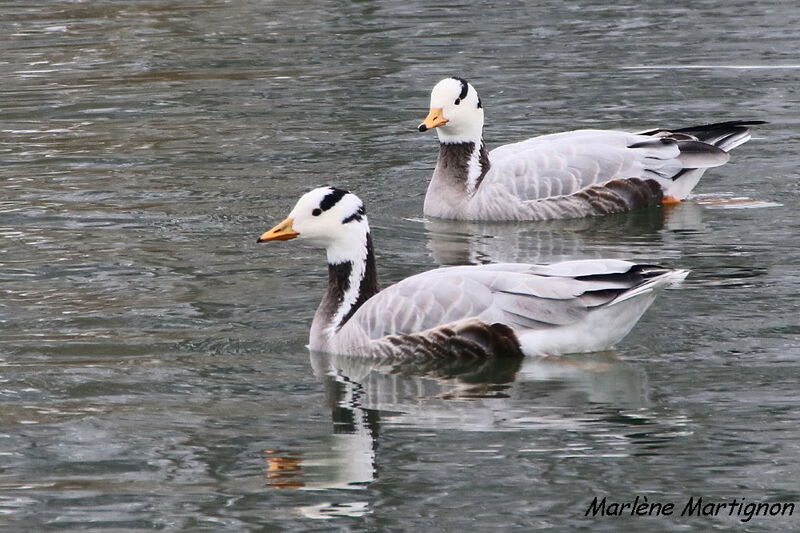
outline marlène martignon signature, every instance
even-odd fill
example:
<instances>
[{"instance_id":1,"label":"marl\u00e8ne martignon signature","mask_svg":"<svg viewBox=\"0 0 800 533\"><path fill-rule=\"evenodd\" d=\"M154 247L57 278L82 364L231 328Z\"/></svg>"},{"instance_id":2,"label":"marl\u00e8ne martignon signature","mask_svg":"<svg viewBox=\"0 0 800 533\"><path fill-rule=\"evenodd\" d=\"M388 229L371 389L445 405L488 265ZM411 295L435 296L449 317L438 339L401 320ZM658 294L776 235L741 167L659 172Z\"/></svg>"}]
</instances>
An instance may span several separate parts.
<instances>
[{"instance_id":1,"label":"marl\u00e8ne martignon signature","mask_svg":"<svg viewBox=\"0 0 800 533\"><path fill-rule=\"evenodd\" d=\"M636 496L634 500L622 502L608 501L607 496L600 499L595 496L585 512L584 516L596 517L619 516L680 516L693 517L702 516L707 517L730 516L736 516L743 522L749 522L754 516L793 516L795 509L795 502L746 502L746 498L735 498L731 501L724 502L703 500L702 497L691 497L680 506L673 502L667 502L648 500L647 496Z\"/></svg>"}]
</instances>

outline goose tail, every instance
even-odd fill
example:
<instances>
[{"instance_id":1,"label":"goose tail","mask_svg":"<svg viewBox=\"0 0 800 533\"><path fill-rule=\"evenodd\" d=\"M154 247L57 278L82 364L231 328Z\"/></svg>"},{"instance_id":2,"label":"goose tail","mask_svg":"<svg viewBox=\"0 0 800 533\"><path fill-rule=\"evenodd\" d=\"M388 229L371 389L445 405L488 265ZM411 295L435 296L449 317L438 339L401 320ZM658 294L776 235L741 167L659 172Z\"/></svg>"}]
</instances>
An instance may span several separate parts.
<instances>
[{"instance_id":1,"label":"goose tail","mask_svg":"<svg viewBox=\"0 0 800 533\"><path fill-rule=\"evenodd\" d=\"M659 138L664 142L676 142L681 150L679 158L684 168L672 177L672 183L664 190L664 203L681 201L691 193L707 168L719 166L727 162L729 158L728 152L750 140L752 127L768 123L760 120L736 120L667 130L657 129L640 132L640 134Z\"/></svg>"},{"instance_id":2,"label":"goose tail","mask_svg":"<svg viewBox=\"0 0 800 533\"><path fill-rule=\"evenodd\" d=\"M622 302L651 293L657 290L677 285L685 279L691 271L687 269L673 269L650 265L637 265L636 269L645 278L644 282L619 295L608 305L616 305Z\"/></svg>"},{"instance_id":3,"label":"goose tail","mask_svg":"<svg viewBox=\"0 0 800 533\"><path fill-rule=\"evenodd\" d=\"M751 127L766 124L766 121L756 120L737 120L670 130L671 134L676 136L681 135L686 135L697 141L712 145L726 152L728 152L750 140L751 136Z\"/></svg>"}]
</instances>

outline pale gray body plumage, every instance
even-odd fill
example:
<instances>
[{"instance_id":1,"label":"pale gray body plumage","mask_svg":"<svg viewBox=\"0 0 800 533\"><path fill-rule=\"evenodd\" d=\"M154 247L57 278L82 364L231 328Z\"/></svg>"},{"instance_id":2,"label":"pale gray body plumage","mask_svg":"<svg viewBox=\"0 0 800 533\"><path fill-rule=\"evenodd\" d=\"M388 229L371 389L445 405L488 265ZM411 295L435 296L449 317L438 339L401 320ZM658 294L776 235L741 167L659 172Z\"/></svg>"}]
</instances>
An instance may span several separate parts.
<instances>
[{"instance_id":1,"label":"pale gray body plumage","mask_svg":"<svg viewBox=\"0 0 800 533\"><path fill-rule=\"evenodd\" d=\"M443 176L448 170L437 165L425 198L424 211L426 216L466 220L544 220L581 217L627 210L633 205L657 205L672 181L669 177L683 169L677 144L664 144L659 139L620 132L585 130L544 136L496 148L489 153L490 166L477 189L472 194L466 193L462 181ZM632 150L627 146L644 141L644 146ZM621 177L634 179L619 180L610 188L607 182ZM728 159L724 154L716 158L723 162Z\"/></svg>"}]
</instances>

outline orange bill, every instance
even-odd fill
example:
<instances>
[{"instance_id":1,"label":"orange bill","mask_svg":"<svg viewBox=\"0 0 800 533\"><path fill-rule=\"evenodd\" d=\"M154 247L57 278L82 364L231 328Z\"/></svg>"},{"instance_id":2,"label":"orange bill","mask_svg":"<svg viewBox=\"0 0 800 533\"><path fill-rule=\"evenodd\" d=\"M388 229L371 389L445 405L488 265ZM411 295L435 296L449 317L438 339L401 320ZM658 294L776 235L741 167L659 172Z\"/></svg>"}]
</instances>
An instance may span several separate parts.
<instances>
[{"instance_id":1,"label":"orange bill","mask_svg":"<svg viewBox=\"0 0 800 533\"><path fill-rule=\"evenodd\" d=\"M287 218L269 230L263 233L257 240L257 242L266 242L276 240L288 240L296 238L299 234L298 232L294 231L292 227L293 219L291 218Z\"/></svg>"},{"instance_id":2,"label":"orange bill","mask_svg":"<svg viewBox=\"0 0 800 533\"><path fill-rule=\"evenodd\" d=\"M423 132L429 129L431 129L445 124L449 121L443 117L443 108L431 108L428 114L422 123L418 127L419 131Z\"/></svg>"}]
</instances>

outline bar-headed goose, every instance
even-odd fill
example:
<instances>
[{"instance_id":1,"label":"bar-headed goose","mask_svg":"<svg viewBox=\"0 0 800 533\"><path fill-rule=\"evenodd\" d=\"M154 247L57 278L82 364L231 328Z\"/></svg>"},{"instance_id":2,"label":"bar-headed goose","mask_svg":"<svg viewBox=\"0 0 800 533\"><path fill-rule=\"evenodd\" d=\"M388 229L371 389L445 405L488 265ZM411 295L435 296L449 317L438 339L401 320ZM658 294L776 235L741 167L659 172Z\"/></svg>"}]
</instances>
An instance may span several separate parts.
<instances>
[{"instance_id":1,"label":"bar-headed goose","mask_svg":"<svg viewBox=\"0 0 800 533\"><path fill-rule=\"evenodd\" d=\"M441 268L414 275L380 291L370 231L363 204L357 196L342 189L322 187L303 194L287 218L260 236L258 242L300 238L327 250L329 284L311 325L309 348L330 353L393 357L412 356L473 356L555 354L604 350L614 345L629 332L654 299L658 290L685 277L689 272L611 259L571 261L549 265L495 264Z\"/></svg>"},{"instance_id":2,"label":"bar-headed goose","mask_svg":"<svg viewBox=\"0 0 800 533\"><path fill-rule=\"evenodd\" d=\"M487 151L482 136L484 113L481 101L474 87L463 79L455 77L442 80L432 89L429 114L419 126L420 132L436 127L440 143L438 159L424 202L425 216L465 220L539 220L573 218L620 212L636 208L678 202L690 193L706 169L724 164L730 159L727 152L750 139L749 126L765 123L761 121L733 121L671 130L655 129L638 133L604 130L579 130L536 137Z\"/></svg>"}]
</instances>

